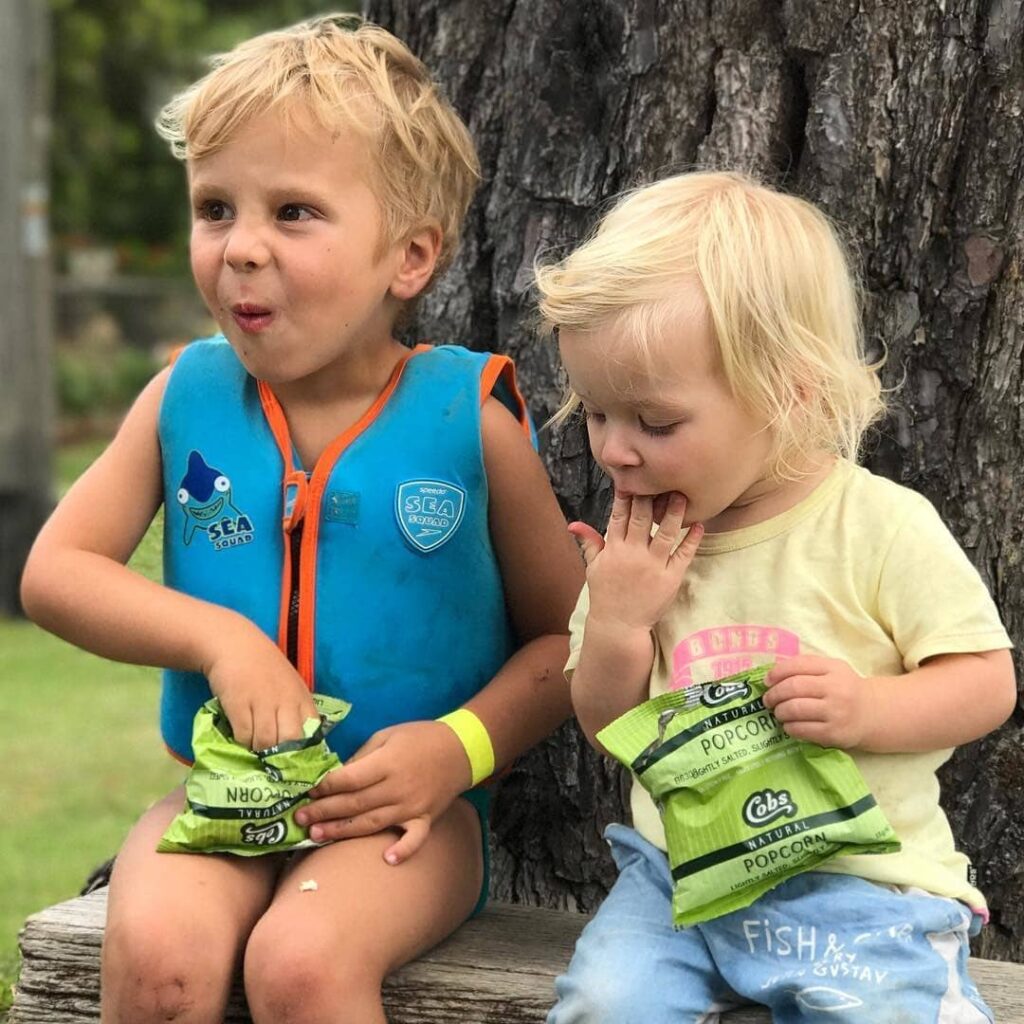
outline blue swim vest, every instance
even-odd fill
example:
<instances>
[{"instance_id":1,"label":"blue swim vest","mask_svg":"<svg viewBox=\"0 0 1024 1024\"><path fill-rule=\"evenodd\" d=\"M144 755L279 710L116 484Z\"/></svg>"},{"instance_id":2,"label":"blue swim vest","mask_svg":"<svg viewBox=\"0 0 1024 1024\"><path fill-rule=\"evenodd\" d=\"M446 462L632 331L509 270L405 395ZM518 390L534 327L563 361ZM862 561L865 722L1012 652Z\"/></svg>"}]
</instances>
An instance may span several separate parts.
<instances>
[{"instance_id":1,"label":"blue swim vest","mask_svg":"<svg viewBox=\"0 0 1024 1024\"><path fill-rule=\"evenodd\" d=\"M487 684L516 648L488 527L488 491L481 444L481 404L492 393L507 403L536 442L509 359L452 346L416 348L399 364L378 400L357 424L336 439L308 473L299 467L282 410L268 385L249 376L223 336L190 344L175 361L158 416L165 491L164 580L171 588L242 613L278 643L312 689L350 701L353 711L328 736L330 746L346 759L377 730L400 722L435 718L463 704ZM161 723L164 741L175 757L192 762L191 725L197 709L211 696L206 678L199 674L167 669L162 680Z\"/></svg>"}]
</instances>

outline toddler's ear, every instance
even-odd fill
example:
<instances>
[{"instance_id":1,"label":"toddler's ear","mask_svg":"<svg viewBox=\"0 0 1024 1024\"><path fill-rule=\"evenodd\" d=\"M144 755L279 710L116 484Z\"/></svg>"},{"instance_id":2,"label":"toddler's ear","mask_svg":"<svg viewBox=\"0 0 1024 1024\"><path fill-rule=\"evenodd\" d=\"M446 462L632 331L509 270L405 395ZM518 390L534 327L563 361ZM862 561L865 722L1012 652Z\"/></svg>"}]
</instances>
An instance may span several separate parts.
<instances>
[{"instance_id":1,"label":"toddler's ear","mask_svg":"<svg viewBox=\"0 0 1024 1024\"><path fill-rule=\"evenodd\" d=\"M398 256L398 266L390 289L393 297L404 301L411 300L425 288L433 275L442 246L442 230L436 222L430 222L412 232L400 246Z\"/></svg>"},{"instance_id":2,"label":"toddler's ear","mask_svg":"<svg viewBox=\"0 0 1024 1024\"><path fill-rule=\"evenodd\" d=\"M797 378L793 383L793 392L800 409L806 410L819 400L821 392L821 385L813 379Z\"/></svg>"}]
</instances>

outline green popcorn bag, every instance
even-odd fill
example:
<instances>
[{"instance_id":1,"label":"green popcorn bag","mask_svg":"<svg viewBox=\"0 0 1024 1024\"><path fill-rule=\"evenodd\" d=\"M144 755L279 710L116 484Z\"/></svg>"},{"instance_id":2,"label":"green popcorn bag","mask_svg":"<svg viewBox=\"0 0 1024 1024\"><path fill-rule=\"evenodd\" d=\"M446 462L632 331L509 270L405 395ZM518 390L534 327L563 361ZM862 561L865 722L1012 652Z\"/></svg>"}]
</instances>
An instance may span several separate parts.
<instances>
[{"instance_id":1,"label":"green popcorn bag","mask_svg":"<svg viewBox=\"0 0 1024 1024\"><path fill-rule=\"evenodd\" d=\"M629 769L650 794L662 815L673 882L673 919L677 927L699 923L746 906L784 880L842 854L890 853L900 849L899 840L873 797L853 759L839 748L827 748L789 737L762 701L768 664L704 685L695 685L650 699L609 724L596 736L603 746Z\"/></svg>"},{"instance_id":2,"label":"green popcorn bag","mask_svg":"<svg viewBox=\"0 0 1024 1024\"><path fill-rule=\"evenodd\" d=\"M327 746L323 737L350 712L350 704L328 696L312 694L320 717L305 720L302 738L255 752L234 741L229 723L216 697L206 702L195 716L192 739L195 761L185 782L186 808L171 823L158 844L158 852L222 852L249 856L317 846L294 820L295 809L309 802L307 793L331 770L341 765L340 759Z\"/></svg>"}]
</instances>

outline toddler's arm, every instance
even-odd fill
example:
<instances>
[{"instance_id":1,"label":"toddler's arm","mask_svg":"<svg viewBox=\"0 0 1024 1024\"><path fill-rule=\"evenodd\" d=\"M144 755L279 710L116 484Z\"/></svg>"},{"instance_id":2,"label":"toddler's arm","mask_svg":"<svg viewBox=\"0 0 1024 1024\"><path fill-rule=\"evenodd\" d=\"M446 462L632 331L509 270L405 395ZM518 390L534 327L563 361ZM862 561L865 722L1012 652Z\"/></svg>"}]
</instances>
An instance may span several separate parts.
<instances>
[{"instance_id":1,"label":"toddler's arm","mask_svg":"<svg viewBox=\"0 0 1024 1024\"><path fill-rule=\"evenodd\" d=\"M203 672L222 701L239 741L257 747L270 745L287 736L300 736L302 719L316 712L305 686L272 641L245 617L227 609L203 602L151 581L124 566L162 503L161 459L157 431L158 414L169 371L162 371L141 393L109 447L72 487L43 528L32 549L23 575L21 593L25 613L45 628L94 653L121 661Z\"/></svg>"},{"instance_id":2,"label":"toddler's arm","mask_svg":"<svg viewBox=\"0 0 1024 1024\"><path fill-rule=\"evenodd\" d=\"M897 677L861 678L845 661L806 655L779 661L766 678L769 688L764 699L790 735L823 745L858 749L880 753L927 751L949 748L977 739L1001 725L1011 715L1016 699L1016 684L1011 655L1007 650L939 655L926 660L919 668Z\"/></svg>"},{"instance_id":3,"label":"toddler's arm","mask_svg":"<svg viewBox=\"0 0 1024 1024\"><path fill-rule=\"evenodd\" d=\"M693 524L680 545L687 502L681 494L672 494L657 531L653 535L653 498L615 494L605 539L586 524L572 523L571 531L580 538L586 560L590 603L578 664L572 679L572 700L579 722L591 744L602 750L594 735L606 725L647 698L654 655L652 630L675 598L703 535L701 524Z\"/></svg>"}]
</instances>

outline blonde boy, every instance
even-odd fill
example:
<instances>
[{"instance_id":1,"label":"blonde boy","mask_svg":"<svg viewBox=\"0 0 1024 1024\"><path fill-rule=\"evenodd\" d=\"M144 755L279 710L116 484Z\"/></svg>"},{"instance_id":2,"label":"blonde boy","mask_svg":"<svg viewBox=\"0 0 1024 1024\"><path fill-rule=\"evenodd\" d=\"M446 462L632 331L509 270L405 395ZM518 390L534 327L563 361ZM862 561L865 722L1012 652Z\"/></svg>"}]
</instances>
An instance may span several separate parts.
<instances>
[{"instance_id":1,"label":"blonde boy","mask_svg":"<svg viewBox=\"0 0 1024 1024\"><path fill-rule=\"evenodd\" d=\"M239 966L254 1022L383 1022L382 978L451 932L486 895L487 790L476 785L556 726L568 714L568 693L550 682L567 651L564 629L583 572L540 463L508 359L454 347L405 349L392 334L396 321L450 261L478 171L468 133L419 62L388 32L332 15L243 43L162 112L160 128L186 162L194 222L190 256L197 285L223 334L191 345L140 396L112 444L63 500L37 541L23 579L23 605L39 623L104 656L165 667L161 729L172 754L191 760L191 719L211 693L220 699L237 741L257 750L300 736L315 690L352 702L352 712L327 738L346 764L325 777L296 817L320 847L291 857L157 854L156 842L183 802L180 788L144 814L114 866L103 955L102 1018L107 1023L220 1022ZM123 565L163 501L166 507L165 587L138 577Z\"/></svg>"}]
</instances>

